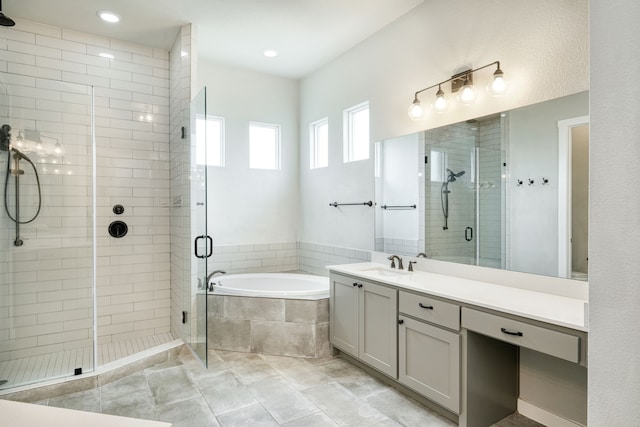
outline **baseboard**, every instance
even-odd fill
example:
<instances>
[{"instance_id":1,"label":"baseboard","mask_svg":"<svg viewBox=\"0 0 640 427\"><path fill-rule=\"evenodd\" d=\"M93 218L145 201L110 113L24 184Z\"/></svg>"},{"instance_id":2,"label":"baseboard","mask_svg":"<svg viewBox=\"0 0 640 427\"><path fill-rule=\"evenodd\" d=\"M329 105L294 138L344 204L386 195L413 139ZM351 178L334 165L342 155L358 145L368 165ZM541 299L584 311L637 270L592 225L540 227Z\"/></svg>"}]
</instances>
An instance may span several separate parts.
<instances>
[{"instance_id":1,"label":"baseboard","mask_svg":"<svg viewBox=\"0 0 640 427\"><path fill-rule=\"evenodd\" d=\"M572 420L567 419L549 412L530 403L520 399L518 399L517 406L518 412L528 418L549 427L585 427L584 425Z\"/></svg>"}]
</instances>

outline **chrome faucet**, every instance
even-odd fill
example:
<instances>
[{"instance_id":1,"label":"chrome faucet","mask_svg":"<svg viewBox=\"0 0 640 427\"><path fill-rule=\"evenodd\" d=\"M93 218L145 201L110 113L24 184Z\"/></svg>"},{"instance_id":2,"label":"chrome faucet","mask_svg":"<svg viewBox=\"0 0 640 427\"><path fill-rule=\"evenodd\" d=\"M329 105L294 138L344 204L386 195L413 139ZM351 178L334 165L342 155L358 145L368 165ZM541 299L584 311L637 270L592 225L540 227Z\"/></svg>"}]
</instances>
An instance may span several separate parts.
<instances>
[{"instance_id":1,"label":"chrome faucet","mask_svg":"<svg viewBox=\"0 0 640 427\"><path fill-rule=\"evenodd\" d=\"M207 276L207 278L205 284L208 284L208 288L209 292L213 292L214 288L213 289L214 284L210 282L214 275L219 274L226 274L226 271L220 270L216 270L212 272Z\"/></svg>"},{"instance_id":2,"label":"chrome faucet","mask_svg":"<svg viewBox=\"0 0 640 427\"><path fill-rule=\"evenodd\" d=\"M398 269L402 270L404 269L403 264L402 258L396 255L392 255L387 258L387 259L391 261L391 268L396 268L395 260L397 259L398 261Z\"/></svg>"}]
</instances>

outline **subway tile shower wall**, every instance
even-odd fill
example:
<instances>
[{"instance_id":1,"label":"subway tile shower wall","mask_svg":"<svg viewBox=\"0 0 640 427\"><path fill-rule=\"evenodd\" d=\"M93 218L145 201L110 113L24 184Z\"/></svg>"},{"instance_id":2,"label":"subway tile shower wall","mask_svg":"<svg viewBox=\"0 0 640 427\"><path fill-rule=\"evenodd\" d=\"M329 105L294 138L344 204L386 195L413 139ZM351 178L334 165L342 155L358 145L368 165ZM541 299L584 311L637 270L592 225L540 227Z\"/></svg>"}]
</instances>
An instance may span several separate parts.
<instances>
[{"instance_id":1,"label":"subway tile shower wall","mask_svg":"<svg viewBox=\"0 0 640 427\"><path fill-rule=\"evenodd\" d=\"M11 341L10 351L30 353L50 351L55 347L84 346L91 343L93 308L91 282L91 161L90 118L87 98L67 88L94 86L95 101L97 256L97 293L98 343L169 332L170 299L169 168L169 52L163 50L55 27L19 20L17 25L0 32L0 71L3 81L13 89L2 116L8 116L15 128L34 129L58 136L64 151L64 167L57 171L50 165L41 168L44 204L42 215L35 223L23 227L25 244L22 251L9 243L0 244L3 270L0 295L16 295L13 323L18 322L25 325ZM118 217L129 225L129 232L123 239L109 237L106 226L117 217L111 209L116 204L124 205L126 211ZM13 227L12 223L2 231L3 240L10 243ZM101 57L101 53L113 54L113 59Z\"/></svg>"}]
</instances>

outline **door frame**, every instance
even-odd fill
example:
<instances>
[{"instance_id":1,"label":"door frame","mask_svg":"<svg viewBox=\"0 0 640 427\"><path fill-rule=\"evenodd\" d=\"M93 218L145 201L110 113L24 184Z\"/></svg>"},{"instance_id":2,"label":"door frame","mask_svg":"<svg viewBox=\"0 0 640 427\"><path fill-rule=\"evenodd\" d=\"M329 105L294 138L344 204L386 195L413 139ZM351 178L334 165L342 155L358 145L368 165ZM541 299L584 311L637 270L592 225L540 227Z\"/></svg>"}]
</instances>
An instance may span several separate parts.
<instances>
[{"instance_id":1,"label":"door frame","mask_svg":"<svg viewBox=\"0 0 640 427\"><path fill-rule=\"evenodd\" d=\"M568 278L572 278L572 267L571 263L572 255L571 241L572 237L572 201L571 181L572 171L572 128L590 124L589 114L569 119L558 121L558 135L559 159L558 163L559 167L558 172L558 273L559 277Z\"/></svg>"}]
</instances>

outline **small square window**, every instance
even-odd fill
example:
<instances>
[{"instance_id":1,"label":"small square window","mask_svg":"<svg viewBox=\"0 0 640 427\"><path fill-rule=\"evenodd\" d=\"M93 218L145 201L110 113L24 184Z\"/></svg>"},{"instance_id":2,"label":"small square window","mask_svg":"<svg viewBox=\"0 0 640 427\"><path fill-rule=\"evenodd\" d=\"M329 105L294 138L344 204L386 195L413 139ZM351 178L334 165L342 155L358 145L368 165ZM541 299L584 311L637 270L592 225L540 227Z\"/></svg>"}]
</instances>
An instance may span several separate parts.
<instances>
[{"instance_id":1,"label":"small square window","mask_svg":"<svg viewBox=\"0 0 640 427\"><path fill-rule=\"evenodd\" d=\"M205 119L203 115L199 115L196 119L196 161L198 165L217 166L224 167L224 118L220 117L208 116Z\"/></svg>"},{"instance_id":2,"label":"small square window","mask_svg":"<svg viewBox=\"0 0 640 427\"><path fill-rule=\"evenodd\" d=\"M280 170L280 144L281 134L279 125L256 123L250 123L249 132L250 168L255 169Z\"/></svg>"},{"instance_id":3,"label":"small square window","mask_svg":"<svg viewBox=\"0 0 640 427\"><path fill-rule=\"evenodd\" d=\"M328 166L328 117L310 124L310 168L313 169L320 168Z\"/></svg>"},{"instance_id":4,"label":"small square window","mask_svg":"<svg viewBox=\"0 0 640 427\"><path fill-rule=\"evenodd\" d=\"M348 162L369 159L369 106L368 102L365 102L345 110L343 115L344 123L344 163Z\"/></svg>"}]
</instances>

